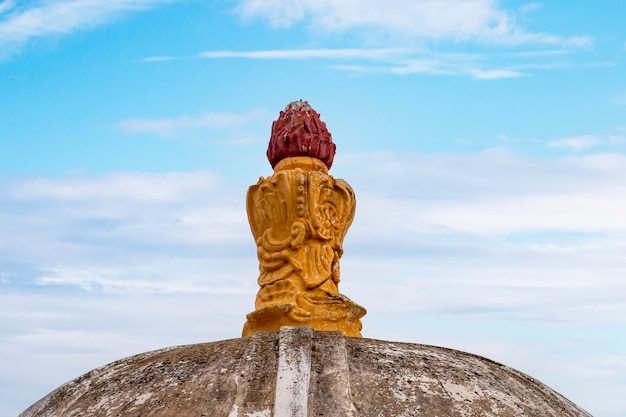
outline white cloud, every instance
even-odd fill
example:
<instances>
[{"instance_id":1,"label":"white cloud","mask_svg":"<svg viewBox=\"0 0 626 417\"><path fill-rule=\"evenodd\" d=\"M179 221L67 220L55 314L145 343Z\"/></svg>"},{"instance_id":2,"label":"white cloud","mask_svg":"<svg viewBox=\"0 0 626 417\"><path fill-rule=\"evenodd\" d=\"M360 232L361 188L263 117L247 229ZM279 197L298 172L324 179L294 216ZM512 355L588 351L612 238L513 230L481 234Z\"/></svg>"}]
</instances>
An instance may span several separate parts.
<instances>
[{"instance_id":1,"label":"white cloud","mask_svg":"<svg viewBox=\"0 0 626 417\"><path fill-rule=\"evenodd\" d=\"M571 137L565 138L549 142L548 145L550 147L556 147L567 148L576 151L586 151L601 143L600 139L594 136L586 135L587 136Z\"/></svg>"},{"instance_id":2,"label":"white cloud","mask_svg":"<svg viewBox=\"0 0 626 417\"><path fill-rule=\"evenodd\" d=\"M474 154L459 155L381 154L342 157L341 166L351 174L345 177L356 189L359 202L355 223L347 238L360 242L354 256L371 256L370 250L380 251L379 258L402 256L415 250L442 250L437 256L457 257L454 241L472 251L483 245L494 256L492 268L499 262L491 244L495 240L524 259L576 259L580 262L591 262L600 255L617 260L623 247L618 237L626 234L626 194L622 183L626 173L626 158L620 154L605 154L544 160L525 157L496 149ZM14 181L3 189L0 234L20 238L3 242L1 252L14 259L38 260L37 283L49 285L75 285L82 288L143 288L152 291L190 291L201 286L202 268L215 263L224 253L236 254L244 247L252 252L240 255L255 263L254 251L245 216L245 187L232 187L209 172L156 174L115 173L98 176L74 175L56 178L33 178ZM159 284L147 285L141 277L153 277ZM123 272L111 266L124 259ZM4 281L13 279L9 271L3 271ZM508 271L509 283L518 274ZM605 267L610 268L616 262L605 260ZM466 265L466 273L474 270ZM366 268L359 273L369 274Z\"/></svg>"},{"instance_id":3,"label":"white cloud","mask_svg":"<svg viewBox=\"0 0 626 417\"><path fill-rule=\"evenodd\" d=\"M11 259L26 266L35 260L37 268L49 271L62 269L68 271L95 268L101 271L110 269L110 261L130 260L138 268L152 271L143 274L170 278L160 274L155 257L168 254L172 247L187 247L188 252L179 253L173 257L194 258L200 250L224 256L247 242L248 231L245 218L244 199L245 189L228 183L214 174L201 172L152 174L138 173L114 173L97 176L78 174L54 178L32 178L15 180L0 188L0 235L14 237L0 241L0 270L3 258L7 263ZM122 280L129 279L129 275L110 272L99 276L118 277ZM174 269L168 276L179 276ZM234 246L219 246L228 241ZM47 277L59 275L46 273ZM143 267L144 262L153 266ZM232 195L236 191L243 195ZM131 278L137 279L140 273ZM98 275L79 275L83 277Z\"/></svg>"},{"instance_id":4,"label":"white cloud","mask_svg":"<svg viewBox=\"0 0 626 417\"><path fill-rule=\"evenodd\" d=\"M192 57L181 57L157 56L144 58L140 61L147 62L158 62L179 59L189 59L193 58L208 59L241 59L264 60L309 60L313 59L346 60L364 59L369 60L378 60L391 59L396 56L401 57L416 51L415 49L386 48L340 48L336 49L326 48L317 49L311 48L304 48L302 49L264 50L250 51L238 51L226 50L208 51L202 52Z\"/></svg>"},{"instance_id":5,"label":"white cloud","mask_svg":"<svg viewBox=\"0 0 626 417\"><path fill-rule=\"evenodd\" d=\"M508 199L498 198L488 201L456 203L427 212L423 211L413 214L433 227L445 227L458 232L485 234L496 234L547 231L569 231L574 230L585 233L612 230L626 230L626 221L623 214L626 209L626 194L592 196L588 193L574 194L564 193L556 195L528 195Z\"/></svg>"},{"instance_id":6,"label":"white cloud","mask_svg":"<svg viewBox=\"0 0 626 417\"><path fill-rule=\"evenodd\" d=\"M342 71L357 73L376 73L401 75L414 74L423 74L457 76L468 76L478 79L492 79L515 78L526 75L529 70L545 70L559 68L569 65L563 62L551 62L554 56L569 54L567 50L541 50L491 54L487 53L446 52L434 52L424 48L369 48L306 49L280 50L234 51L225 50L217 51L205 51L194 57L204 59L242 59L265 60L305 60L320 59L343 62L331 64L332 68ZM177 59L172 57L151 57L142 59L146 62L157 62L169 59ZM166 123L173 123L169 118Z\"/></svg>"},{"instance_id":7,"label":"white cloud","mask_svg":"<svg viewBox=\"0 0 626 417\"><path fill-rule=\"evenodd\" d=\"M106 174L98 177L90 177L79 174L56 178L35 178L19 182L12 187L12 195L19 200L77 201L102 202L114 200L121 202L131 202L147 204L173 202L189 198L188 196L201 192L208 192L214 190L220 184L221 180L217 175L204 171L189 173L176 172L166 173L138 173L134 172Z\"/></svg>"},{"instance_id":8,"label":"white cloud","mask_svg":"<svg viewBox=\"0 0 626 417\"><path fill-rule=\"evenodd\" d=\"M622 106L626 105L626 92L621 92L623 93L619 94L613 98L612 103L615 105Z\"/></svg>"},{"instance_id":9,"label":"white cloud","mask_svg":"<svg viewBox=\"0 0 626 417\"><path fill-rule=\"evenodd\" d=\"M519 7L519 10L524 13L528 13L537 11L541 9L541 5L539 3L533 2L532 3L528 3Z\"/></svg>"},{"instance_id":10,"label":"white cloud","mask_svg":"<svg viewBox=\"0 0 626 417\"><path fill-rule=\"evenodd\" d=\"M4 9L4 15L0 17L0 52L19 47L34 38L63 35L79 30L87 29L103 24L124 12L142 10L162 4L172 2L177 0L56 0L41 2L33 2L13 8L13 2L9 0L0 4L0 11Z\"/></svg>"},{"instance_id":11,"label":"white cloud","mask_svg":"<svg viewBox=\"0 0 626 417\"><path fill-rule=\"evenodd\" d=\"M253 111L245 114L223 113L207 113L197 116L191 116L187 115L157 119L153 119L133 118L120 121L116 124L116 127L127 132L135 133L146 132L150 132L162 136L170 136L178 131L188 129L224 129L244 126L252 120L256 119L264 114L260 111Z\"/></svg>"},{"instance_id":12,"label":"white cloud","mask_svg":"<svg viewBox=\"0 0 626 417\"><path fill-rule=\"evenodd\" d=\"M452 155L424 156L374 155L343 162L377 167L375 173L360 172L362 183L354 184L355 188L366 187L366 195L361 194L360 199L367 207L365 223L392 234L408 229L418 233L439 234L458 233L479 236L505 236L510 234L556 232L597 233L626 232L626 222L622 213L626 210L626 191L622 183L626 175L626 158L621 154L604 154L548 160L525 158L496 149L464 156Z\"/></svg>"},{"instance_id":13,"label":"white cloud","mask_svg":"<svg viewBox=\"0 0 626 417\"><path fill-rule=\"evenodd\" d=\"M617 145L624 144L626 143L626 133L622 130L608 136L608 139L609 143Z\"/></svg>"},{"instance_id":14,"label":"white cloud","mask_svg":"<svg viewBox=\"0 0 626 417\"><path fill-rule=\"evenodd\" d=\"M236 58L259 59L288 59L292 60L307 59L371 59L375 60L392 57L398 55L404 55L411 50L404 49L384 48L375 49L359 48L346 48L342 49L311 49L277 50L245 51L209 51L200 53L197 57L214 59L219 58Z\"/></svg>"},{"instance_id":15,"label":"white cloud","mask_svg":"<svg viewBox=\"0 0 626 417\"><path fill-rule=\"evenodd\" d=\"M1 14L9 10L15 6L15 2L12 0L5 0L1 2L0 3L0 14Z\"/></svg>"},{"instance_id":16,"label":"white cloud","mask_svg":"<svg viewBox=\"0 0 626 417\"><path fill-rule=\"evenodd\" d=\"M402 0L347 0L339 2L332 0L304 0L296 2L288 0L243 0L235 10L245 18L261 17L268 20L274 26L287 28L304 21L313 29L331 32L342 32L350 30L379 31L393 35L406 36L429 40L475 41L499 44L512 44L531 43L582 46L590 43L589 37L564 37L547 34L527 32L516 25L514 15L501 8L494 0L417 0L410 2Z\"/></svg>"},{"instance_id":17,"label":"white cloud","mask_svg":"<svg viewBox=\"0 0 626 417\"><path fill-rule=\"evenodd\" d=\"M477 69L469 71L471 75L475 78L480 79L494 79L511 78L515 78L519 77L523 75L523 73L516 71L504 69L500 69L480 70Z\"/></svg>"},{"instance_id":18,"label":"white cloud","mask_svg":"<svg viewBox=\"0 0 626 417\"><path fill-rule=\"evenodd\" d=\"M335 65L333 68L344 71L358 73L382 73L402 75L417 74L443 75L450 76L469 76L476 79L491 80L510 78L517 78L525 75L524 73L517 71L505 69L481 69L469 67L465 65L451 65L445 62L430 61L424 60L411 60L400 66L391 67L375 66L343 65Z\"/></svg>"},{"instance_id":19,"label":"white cloud","mask_svg":"<svg viewBox=\"0 0 626 417\"><path fill-rule=\"evenodd\" d=\"M224 273L218 277L208 277L200 269L205 267L205 271L211 268L211 263L215 268L215 262L206 262L202 263L188 259L183 262L164 262L154 261L152 266L146 264L123 270L101 267L93 267L81 269L73 267L56 267L45 271L34 283L39 286L57 287L61 286L70 287L76 287L88 292L123 294L204 294L208 295L225 294L247 294L252 298L254 294L254 286L244 278L247 274L243 274L246 268L236 268L238 276ZM236 260L231 263L224 262L222 267L235 269ZM185 268L185 276L176 271ZM195 272L189 277L191 271Z\"/></svg>"},{"instance_id":20,"label":"white cloud","mask_svg":"<svg viewBox=\"0 0 626 417\"><path fill-rule=\"evenodd\" d=\"M156 56L152 57L148 57L141 60L144 62L159 62L176 60L178 58L167 56Z\"/></svg>"}]
</instances>

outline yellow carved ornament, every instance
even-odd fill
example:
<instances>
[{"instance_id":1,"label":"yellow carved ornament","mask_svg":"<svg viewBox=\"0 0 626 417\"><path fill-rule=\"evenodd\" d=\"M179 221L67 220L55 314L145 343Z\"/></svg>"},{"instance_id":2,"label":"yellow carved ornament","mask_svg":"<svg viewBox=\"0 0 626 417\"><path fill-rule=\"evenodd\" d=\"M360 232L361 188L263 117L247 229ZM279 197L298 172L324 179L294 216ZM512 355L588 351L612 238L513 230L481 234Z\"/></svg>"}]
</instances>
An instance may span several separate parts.
<instances>
[{"instance_id":1,"label":"yellow carved ornament","mask_svg":"<svg viewBox=\"0 0 626 417\"><path fill-rule=\"evenodd\" d=\"M286 325L297 325L310 326L317 330L339 331L348 336L361 337L361 319L366 310L338 292L338 285L340 278L339 260L343 254L342 244L347 231L353 220L356 204L354 192L347 182L329 176L327 167L320 159L301 156L283 159L275 166L273 175L267 178L261 177L257 184L249 188L247 198L247 211L252 233L256 241L260 272L258 282L260 287L255 302L255 311L249 314L243 330L243 337L259 331L275 331Z\"/></svg>"}]
</instances>

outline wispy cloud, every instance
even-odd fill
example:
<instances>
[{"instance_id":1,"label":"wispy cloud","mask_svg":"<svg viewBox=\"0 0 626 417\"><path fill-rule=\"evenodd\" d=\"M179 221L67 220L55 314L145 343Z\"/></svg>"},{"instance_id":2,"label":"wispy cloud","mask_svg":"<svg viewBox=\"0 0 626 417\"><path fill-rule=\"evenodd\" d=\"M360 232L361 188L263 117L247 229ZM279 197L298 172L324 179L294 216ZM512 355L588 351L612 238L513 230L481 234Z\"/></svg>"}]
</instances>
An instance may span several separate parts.
<instances>
[{"instance_id":1,"label":"wispy cloud","mask_svg":"<svg viewBox=\"0 0 626 417\"><path fill-rule=\"evenodd\" d=\"M42 37L63 35L101 25L119 16L125 12L143 10L163 4L173 2L178 0L57 0L33 2L17 5L11 0L5 0L0 6L0 56L7 55L32 39Z\"/></svg>"},{"instance_id":2,"label":"wispy cloud","mask_svg":"<svg viewBox=\"0 0 626 417\"><path fill-rule=\"evenodd\" d=\"M601 139L595 136L587 135L586 136L572 137L564 138L557 140L549 142L548 147L565 148L580 152L588 150L601 143Z\"/></svg>"},{"instance_id":3,"label":"wispy cloud","mask_svg":"<svg viewBox=\"0 0 626 417\"><path fill-rule=\"evenodd\" d=\"M473 69L468 72L475 78L488 80L491 79L516 78L525 75L521 72L512 70L504 69L495 69L485 70Z\"/></svg>"},{"instance_id":4,"label":"wispy cloud","mask_svg":"<svg viewBox=\"0 0 626 417\"><path fill-rule=\"evenodd\" d=\"M17 237L11 241L0 241L0 269L10 258L30 263L33 258L47 259L51 262L45 269L46 283L59 282L59 275L69 276L77 282L86 282L95 285L92 281L93 276L99 276L108 281L107 287L114 287L111 282L150 275L168 280L177 275L174 268L166 277L160 271L170 270L165 266L156 267L155 255L164 254L176 242L182 246L195 247L181 258L195 258L199 248L204 246L206 255L200 258L209 259L208 253L226 253L217 247L220 243L241 241L243 236L247 237L244 209L241 196L235 199L222 178L210 172L196 172L148 173L114 173L96 176L76 174L51 178L47 177L20 179L0 185L0 235ZM113 265L130 255L134 258L135 272L129 275L116 270ZM75 273L71 272L97 268L95 273ZM235 187L241 194L246 191Z\"/></svg>"},{"instance_id":5,"label":"wispy cloud","mask_svg":"<svg viewBox=\"0 0 626 417\"><path fill-rule=\"evenodd\" d=\"M626 128L621 128L619 129L618 129L613 133L609 135L608 140L610 143L615 144L620 144L618 145L626 144Z\"/></svg>"},{"instance_id":6,"label":"wispy cloud","mask_svg":"<svg viewBox=\"0 0 626 417\"><path fill-rule=\"evenodd\" d=\"M532 3L528 3L523 5L519 7L519 10L524 13L528 13L537 11L541 9L541 5L539 3L533 2Z\"/></svg>"},{"instance_id":7,"label":"wispy cloud","mask_svg":"<svg viewBox=\"0 0 626 417\"><path fill-rule=\"evenodd\" d=\"M287 28L305 21L313 31L342 32L354 30L361 31L378 31L394 36L410 37L427 40L474 41L496 44L522 44L527 43L564 45L577 47L589 45L592 40L588 37L567 37L550 34L528 32L516 24L514 14L503 9L494 0L448 0L444 1L416 0L408 3L403 0L350 0L338 2L331 0L304 0L297 2L286 0L265 1L261 0L242 0L235 10L245 18L258 18L267 19L273 26Z\"/></svg>"},{"instance_id":8,"label":"wispy cloud","mask_svg":"<svg viewBox=\"0 0 626 417\"><path fill-rule=\"evenodd\" d=\"M141 173L130 172L126 173L112 173L97 177L89 177L82 175L76 175L58 178L37 178L15 184L12 188L12 196L19 201L92 201L97 200L103 202L107 200L134 202L145 204L172 202L183 198L187 195L214 189L220 184L220 178L216 175L209 172L183 173L176 172L168 173Z\"/></svg>"},{"instance_id":9,"label":"wispy cloud","mask_svg":"<svg viewBox=\"0 0 626 417\"><path fill-rule=\"evenodd\" d=\"M394 74L399 75L422 74L453 76L468 76L476 79L493 80L507 78L517 78L527 74L513 69L491 68L487 65L476 64L475 59L469 59L469 62L464 62L457 59L448 59L439 57L431 59L409 59L402 63L395 65L388 66L384 65L332 65L335 69L348 72L360 73Z\"/></svg>"},{"instance_id":10,"label":"wispy cloud","mask_svg":"<svg viewBox=\"0 0 626 417\"><path fill-rule=\"evenodd\" d=\"M543 160L524 157L498 148L474 154L458 155L382 154L343 156L342 164L351 174L349 180L359 195L360 207L351 235L358 247L353 256L368 256L370 250L381 251L380 259L394 258L412 250L417 235L432 240L433 247L420 249L432 252L437 245L442 252L436 256L457 256L454 242L472 245L494 239L501 240L510 250L568 258L574 254L582 255L580 261L604 254L609 256L618 241L610 237L626 233L624 214L626 202L622 181L626 173L626 158L620 154L604 154ZM113 288L120 282L143 274L180 275L175 269L162 265L139 272L150 250L162 254L170 250L171 260L187 259L222 244L222 251L232 244L234 252L243 241L249 243L254 262L253 244L247 230L243 202L245 187L229 190L217 176L207 172L158 174L118 173L99 176L74 175L56 178L32 178L12 182L2 190L2 219L13 219L0 224L2 235L24 237L1 245L1 252L16 259L34 256L47 247L41 284L96 285L98 275L103 279L102 285ZM132 273L119 274L109 269L116 261L95 258L88 260L98 271L84 273L84 260L77 262L88 247L117 259L135 259ZM179 250L172 249L172 241L181 246ZM197 271L187 275L198 277Z\"/></svg>"},{"instance_id":11,"label":"wispy cloud","mask_svg":"<svg viewBox=\"0 0 626 417\"><path fill-rule=\"evenodd\" d=\"M181 57L169 56L157 56L144 58L140 61L147 62L156 62L183 59L241 59L264 60L308 60L315 59L338 60L355 60L359 59L372 60L388 60L394 57L402 57L416 51L416 49L384 48L336 48L338 49L324 48L317 49L311 48L304 48L302 49L268 50L246 51L238 51L226 50L208 51L202 52L194 56Z\"/></svg>"},{"instance_id":12,"label":"wispy cloud","mask_svg":"<svg viewBox=\"0 0 626 417\"><path fill-rule=\"evenodd\" d=\"M226 113L222 112L218 113L205 113L198 116L194 116L184 115L176 117L169 117L158 119L132 118L123 120L116 123L116 127L127 132L136 133L147 132L154 133L161 136L170 136L179 131L189 129L223 129L243 126L249 123L253 120L263 116L264 112L258 110L242 114Z\"/></svg>"},{"instance_id":13,"label":"wispy cloud","mask_svg":"<svg viewBox=\"0 0 626 417\"><path fill-rule=\"evenodd\" d=\"M0 14L1 14L9 10L15 6L15 4L14 0L5 0L1 2L0 3Z\"/></svg>"},{"instance_id":14,"label":"wispy cloud","mask_svg":"<svg viewBox=\"0 0 626 417\"><path fill-rule=\"evenodd\" d=\"M596 151L601 150L603 151L623 149L623 145L626 144L626 128L617 128L608 134L596 135L585 135L563 138L547 142L547 146L551 148L559 148L577 152L583 152L592 150Z\"/></svg>"},{"instance_id":15,"label":"wispy cloud","mask_svg":"<svg viewBox=\"0 0 626 417\"><path fill-rule=\"evenodd\" d=\"M482 52L469 53L465 52L435 52L421 46L422 48L344 48L332 49L328 48L316 49L307 48L280 50L235 51L229 50L205 51L190 57L177 57L159 56L143 58L142 62L156 62L180 59L240 59L263 60L312 60L317 59L330 61L330 67L342 71L357 73L408 75L409 74L423 74L457 76L467 76L478 79L492 80L506 78L514 78L529 75L531 71L561 68L570 65L565 61L554 62L555 57L563 57L573 52L567 49L552 49L498 53Z\"/></svg>"},{"instance_id":16,"label":"wispy cloud","mask_svg":"<svg viewBox=\"0 0 626 417\"><path fill-rule=\"evenodd\" d=\"M613 99L612 102L614 105L622 106L626 106L626 91L616 95Z\"/></svg>"},{"instance_id":17,"label":"wispy cloud","mask_svg":"<svg viewBox=\"0 0 626 417\"><path fill-rule=\"evenodd\" d=\"M393 74L398 75L421 74L468 77L485 80L516 78L530 75L536 71L587 65L567 58L591 45L592 41L588 36L566 37L553 34L527 31L516 23L515 13L526 14L539 8L532 3L520 9L508 11L492 0L417 0L408 4L402 0L368 0L360 1L304 0L296 3L286 0L265 1L259 0L242 0L234 10L246 19L257 18L266 19L275 27L289 28L305 21L314 31L335 32L364 31L367 35L362 44L372 45L371 39L377 39L376 46L389 44L388 36L394 37L393 44L405 47L299 48L294 49L226 50L205 51L193 56L182 57L168 56L144 57L143 62L155 62L179 59L323 60L329 61L329 66L337 70L359 74ZM472 52L460 51L459 44L472 44Z\"/></svg>"},{"instance_id":18,"label":"wispy cloud","mask_svg":"<svg viewBox=\"0 0 626 417\"><path fill-rule=\"evenodd\" d=\"M351 48L344 48L342 49L305 49L283 50L245 51L209 51L200 53L197 57L204 58L239 58L272 60L273 59L287 60L310 59L368 59L372 60L387 59L394 56L405 55L412 50L403 49L385 48L373 49Z\"/></svg>"},{"instance_id":19,"label":"wispy cloud","mask_svg":"<svg viewBox=\"0 0 626 417\"><path fill-rule=\"evenodd\" d=\"M610 232L620 230L626 232L626 221L620 213L626 209L626 195L620 179L626 174L626 158L620 153L557 158L547 161L523 157L502 149L494 149L475 154L460 155L439 155L430 160L425 156L372 155L355 159L349 163L378 167L372 174L362 173L367 179L361 186L375 193L384 193L387 197L383 199L372 195L373 203L381 210L390 210L387 216L367 219L365 224L380 224L381 230L401 230L407 227L420 232L435 233L447 231L487 236L515 234L522 232L534 233L549 232ZM394 177L392 183L382 178ZM445 173L441 172L443 166L447 167Z\"/></svg>"},{"instance_id":20,"label":"wispy cloud","mask_svg":"<svg viewBox=\"0 0 626 417\"><path fill-rule=\"evenodd\" d=\"M146 62L155 62L170 61L174 60L179 59L179 58L167 56L153 56L155 57L150 57L142 59L141 61Z\"/></svg>"},{"instance_id":21,"label":"wispy cloud","mask_svg":"<svg viewBox=\"0 0 626 417\"><path fill-rule=\"evenodd\" d=\"M240 274L236 279L232 276L224 275L217 279L207 279L199 269L214 267L209 262L201 263L196 260L186 259L186 266L179 262L169 262L163 263L156 261L151 269L147 264L125 270L95 266L87 267L80 269L73 267L55 267L42 271L42 275L37 278L34 284L38 286L57 287L75 287L87 292L111 293L116 294L130 293L141 294L153 293L162 294L203 294L207 295L226 294L244 294L254 297L254 285L247 285L243 272L238 270ZM189 275L183 276L175 270L183 267ZM223 262L223 267L230 268L234 267ZM235 260L233 264L242 260ZM169 273L169 277L164 276Z\"/></svg>"}]
</instances>

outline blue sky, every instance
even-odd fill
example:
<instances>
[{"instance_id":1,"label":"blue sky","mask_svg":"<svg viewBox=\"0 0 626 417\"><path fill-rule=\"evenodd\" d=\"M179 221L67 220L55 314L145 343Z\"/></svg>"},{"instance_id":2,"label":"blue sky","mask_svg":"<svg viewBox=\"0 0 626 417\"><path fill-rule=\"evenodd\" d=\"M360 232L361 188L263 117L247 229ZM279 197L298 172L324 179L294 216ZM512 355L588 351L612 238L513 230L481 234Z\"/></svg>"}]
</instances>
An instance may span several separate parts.
<instances>
[{"instance_id":1,"label":"blue sky","mask_svg":"<svg viewBox=\"0 0 626 417\"><path fill-rule=\"evenodd\" d=\"M484 355L536 377L598 417L623 417L626 411L626 209L626 31L622 22L626 7L622 0L547 2L468 0L299 0L46 0L36 1L0 0L0 361L0 417L13 416L62 383L96 367L125 356L167 346L238 337L256 296L257 260L243 205L247 187L272 171L264 156L272 122L290 101L304 98L320 113L339 149L331 173L350 182L358 196L357 215L345 241L340 291L367 308L364 337L440 345Z\"/></svg>"}]
</instances>

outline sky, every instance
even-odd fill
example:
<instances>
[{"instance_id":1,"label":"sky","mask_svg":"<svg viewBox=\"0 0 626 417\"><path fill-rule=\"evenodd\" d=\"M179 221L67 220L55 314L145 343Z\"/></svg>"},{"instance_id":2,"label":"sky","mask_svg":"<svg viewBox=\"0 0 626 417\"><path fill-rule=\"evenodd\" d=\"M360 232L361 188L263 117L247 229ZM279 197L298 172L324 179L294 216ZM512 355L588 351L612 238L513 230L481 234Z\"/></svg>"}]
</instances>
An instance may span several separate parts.
<instances>
[{"instance_id":1,"label":"sky","mask_svg":"<svg viewBox=\"0 0 626 417\"><path fill-rule=\"evenodd\" d=\"M361 0L0 0L0 417L12 417L61 384L99 366L130 355L165 347L240 337L245 315L253 310L259 266L245 211L246 188L273 171L265 157L272 122L291 100L307 100L327 124L338 150L330 173L349 182L357 194L356 218L344 241L340 292L369 310L363 321L363 337L444 346L485 356L532 375L597 417L626 416L626 152L626 9L625 1Z\"/></svg>"}]
</instances>

